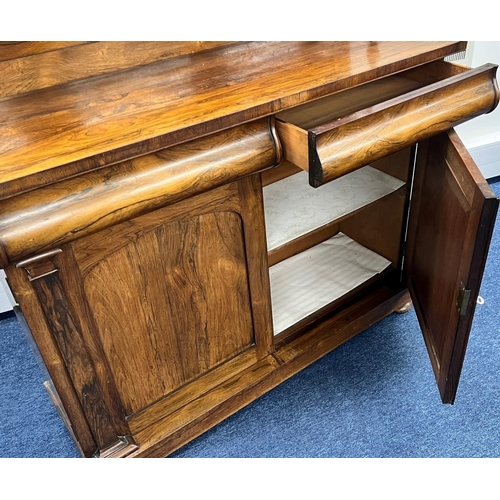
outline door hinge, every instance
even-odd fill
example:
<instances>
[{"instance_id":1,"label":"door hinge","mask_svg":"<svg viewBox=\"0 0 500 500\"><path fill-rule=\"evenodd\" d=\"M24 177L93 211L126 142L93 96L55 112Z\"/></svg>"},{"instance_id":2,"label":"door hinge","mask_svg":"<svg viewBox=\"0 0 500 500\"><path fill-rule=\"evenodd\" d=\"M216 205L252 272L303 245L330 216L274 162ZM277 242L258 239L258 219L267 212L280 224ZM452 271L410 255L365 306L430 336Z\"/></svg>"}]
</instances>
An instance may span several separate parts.
<instances>
[{"instance_id":1,"label":"door hinge","mask_svg":"<svg viewBox=\"0 0 500 500\"><path fill-rule=\"evenodd\" d=\"M464 284L461 282L458 295L457 304L458 309L460 315L465 315L468 305L470 299L471 291L466 289Z\"/></svg>"}]
</instances>

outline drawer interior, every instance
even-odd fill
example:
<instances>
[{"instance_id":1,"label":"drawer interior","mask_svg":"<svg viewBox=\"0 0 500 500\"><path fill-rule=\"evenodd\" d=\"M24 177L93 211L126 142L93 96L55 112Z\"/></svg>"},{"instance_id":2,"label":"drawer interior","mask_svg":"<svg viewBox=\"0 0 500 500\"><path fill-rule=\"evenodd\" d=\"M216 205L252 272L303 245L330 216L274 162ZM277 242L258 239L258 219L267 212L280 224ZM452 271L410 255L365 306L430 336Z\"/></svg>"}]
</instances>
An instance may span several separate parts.
<instances>
[{"instance_id":1,"label":"drawer interior","mask_svg":"<svg viewBox=\"0 0 500 500\"><path fill-rule=\"evenodd\" d=\"M336 93L282 112L275 116L281 121L292 124L301 129L308 130L389 100L469 70L469 68L441 61L437 61L407 71L392 75L364 84L360 86Z\"/></svg>"}]
</instances>

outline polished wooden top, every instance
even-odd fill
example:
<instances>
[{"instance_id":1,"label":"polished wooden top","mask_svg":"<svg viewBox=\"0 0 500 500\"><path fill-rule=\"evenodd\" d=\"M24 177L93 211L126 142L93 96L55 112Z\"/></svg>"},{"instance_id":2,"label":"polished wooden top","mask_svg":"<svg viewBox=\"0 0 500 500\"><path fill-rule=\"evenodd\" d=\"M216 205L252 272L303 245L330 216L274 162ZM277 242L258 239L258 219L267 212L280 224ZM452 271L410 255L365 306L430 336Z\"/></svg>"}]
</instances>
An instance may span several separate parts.
<instances>
[{"instance_id":1,"label":"polished wooden top","mask_svg":"<svg viewBox=\"0 0 500 500\"><path fill-rule=\"evenodd\" d=\"M161 42L100 42L96 43L69 43L45 47L0 46L0 68L3 80L0 91L0 198L52 182L57 179L120 161L258 118L331 93L440 58L465 49L465 43L460 42Z\"/></svg>"}]
</instances>

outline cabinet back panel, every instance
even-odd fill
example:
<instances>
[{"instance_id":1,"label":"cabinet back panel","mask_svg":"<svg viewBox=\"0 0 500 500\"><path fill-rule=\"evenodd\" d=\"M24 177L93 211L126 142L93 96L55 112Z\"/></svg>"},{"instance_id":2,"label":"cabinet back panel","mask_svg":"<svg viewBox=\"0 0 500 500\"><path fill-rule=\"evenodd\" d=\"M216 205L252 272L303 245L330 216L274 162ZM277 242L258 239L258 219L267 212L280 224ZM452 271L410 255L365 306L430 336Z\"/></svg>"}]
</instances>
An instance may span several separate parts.
<instances>
[{"instance_id":1,"label":"cabinet back panel","mask_svg":"<svg viewBox=\"0 0 500 500\"><path fill-rule=\"evenodd\" d=\"M410 163L413 161L412 148L408 147L371 163L371 166L394 177L401 180L406 183L408 180L408 176L410 168Z\"/></svg>"},{"instance_id":2,"label":"cabinet back panel","mask_svg":"<svg viewBox=\"0 0 500 500\"><path fill-rule=\"evenodd\" d=\"M356 212L349 217L341 221L339 225L340 230L359 243L389 260L396 266L399 260L401 244L401 233L403 225L403 220L406 196L406 187L404 186L393 193L377 201L368 207Z\"/></svg>"}]
</instances>

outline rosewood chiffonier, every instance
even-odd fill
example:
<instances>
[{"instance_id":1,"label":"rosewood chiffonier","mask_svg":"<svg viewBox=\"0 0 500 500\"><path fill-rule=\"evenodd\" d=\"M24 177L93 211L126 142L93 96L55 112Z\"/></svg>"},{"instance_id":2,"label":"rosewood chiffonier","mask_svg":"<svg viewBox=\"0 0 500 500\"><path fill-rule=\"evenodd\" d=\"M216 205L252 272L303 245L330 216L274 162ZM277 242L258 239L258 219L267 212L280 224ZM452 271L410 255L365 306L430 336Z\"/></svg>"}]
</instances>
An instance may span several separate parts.
<instances>
[{"instance_id":1,"label":"rosewood chiffonier","mask_svg":"<svg viewBox=\"0 0 500 500\"><path fill-rule=\"evenodd\" d=\"M447 61L467 48L463 42L4 42L0 46L0 262L18 306L16 310L41 359L49 392L84 457L164 457L411 300L417 314L443 403L454 401L498 203L452 127L495 109L499 99L494 64L472 69Z\"/></svg>"}]
</instances>

